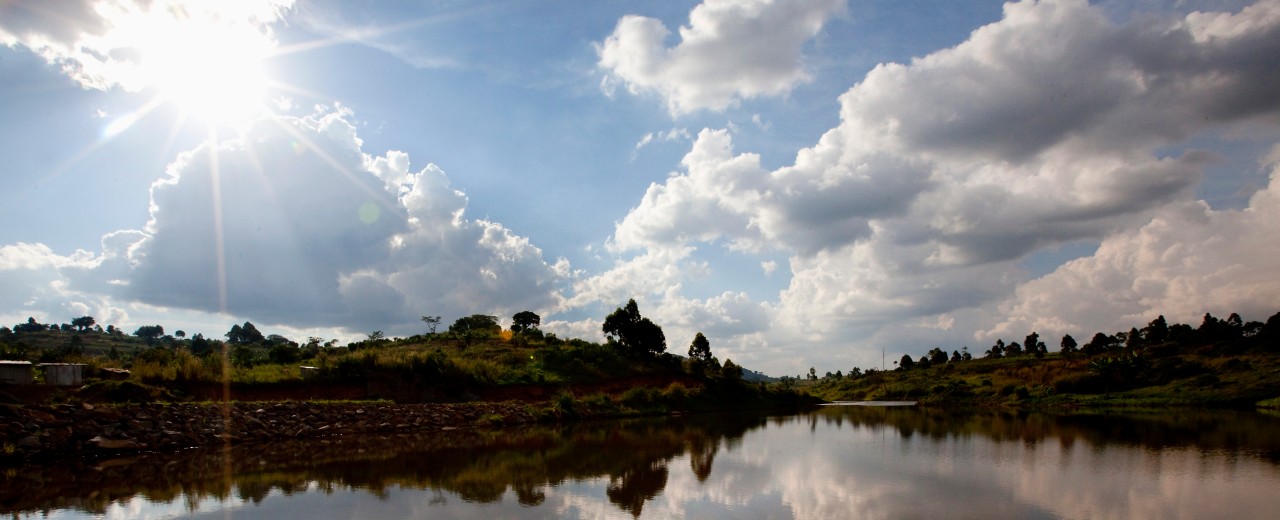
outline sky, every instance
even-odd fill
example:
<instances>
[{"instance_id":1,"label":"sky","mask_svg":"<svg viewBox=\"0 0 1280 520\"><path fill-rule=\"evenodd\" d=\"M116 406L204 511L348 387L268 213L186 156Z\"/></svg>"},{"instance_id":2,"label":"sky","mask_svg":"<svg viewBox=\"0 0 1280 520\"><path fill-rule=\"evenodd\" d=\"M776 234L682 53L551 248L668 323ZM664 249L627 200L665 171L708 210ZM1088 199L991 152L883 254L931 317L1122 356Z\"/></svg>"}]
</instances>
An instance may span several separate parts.
<instances>
[{"instance_id":1,"label":"sky","mask_svg":"<svg viewBox=\"0 0 1280 520\"><path fill-rule=\"evenodd\" d=\"M422 316L458 317L535 311L548 332L600 342L602 318L631 299L666 332L668 351L683 355L697 332L705 333L716 356L774 376L864 368L938 348L980 353L997 340L1018 341L1034 330L1054 351L1064 333L1080 339L1142 326L1157 316L1198 326L1204 313L1264 321L1280 308L1280 1L989 1L737 0L671 1L353 1L0 0L0 267L0 323L65 322L85 314L128 331L151 324L217 338L241 321L290 338L360 339L374 331L401 338L426 331Z\"/></svg>"}]
</instances>

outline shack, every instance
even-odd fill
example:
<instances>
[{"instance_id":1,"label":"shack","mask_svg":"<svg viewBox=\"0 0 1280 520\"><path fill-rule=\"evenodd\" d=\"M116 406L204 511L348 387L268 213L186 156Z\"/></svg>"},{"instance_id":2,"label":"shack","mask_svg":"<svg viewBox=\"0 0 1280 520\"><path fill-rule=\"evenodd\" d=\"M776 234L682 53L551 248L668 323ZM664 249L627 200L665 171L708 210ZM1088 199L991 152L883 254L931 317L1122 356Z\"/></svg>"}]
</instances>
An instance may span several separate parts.
<instances>
[{"instance_id":1,"label":"shack","mask_svg":"<svg viewBox=\"0 0 1280 520\"><path fill-rule=\"evenodd\" d=\"M78 386L83 384L85 364L55 363L43 363L39 365L44 370L44 376L45 384L57 386Z\"/></svg>"},{"instance_id":2,"label":"shack","mask_svg":"<svg viewBox=\"0 0 1280 520\"><path fill-rule=\"evenodd\" d=\"M28 385L33 383L33 366L31 362L27 361L0 360L0 384Z\"/></svg>"}]
</instances>

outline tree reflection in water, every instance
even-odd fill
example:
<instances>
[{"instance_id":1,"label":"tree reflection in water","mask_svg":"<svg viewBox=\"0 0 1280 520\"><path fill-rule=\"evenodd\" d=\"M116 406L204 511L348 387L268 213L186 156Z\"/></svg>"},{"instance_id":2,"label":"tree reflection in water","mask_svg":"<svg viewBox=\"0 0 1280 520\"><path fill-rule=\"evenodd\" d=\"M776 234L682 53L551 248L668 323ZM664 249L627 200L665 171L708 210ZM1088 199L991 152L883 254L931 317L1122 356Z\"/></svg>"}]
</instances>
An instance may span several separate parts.
<instances>
[{"instance_id":1,"label":"tree reflection in water","mask_svg":"<svg viewBox=\"0 0 1280 520\"><path fill-rule=\"evenodd\" d=\"M326 495L355 490L386 500L397 489L431 491L427 505L444 506L450 496L478 504L498 503L511 493L520 507L539 507L548 501L548 490L571 483L602 481L608 503L634 517L640 517L646 505L664 492L674 476L672 461L686 455L697 485L708 483L718 453L735 453L751 430L799 427L812 431L823 428L889 432L901 439L921 438L931 442L980 437L999 443L1021 443L1030 447L1050 439L1066 450L1081 443L1098 449L1113 443L1151 451L1174 447L1229 451L1245 446L1265 460L1280 464L1280 430L1277 419L1256 414L1234 416L1224 412L1046 414L1015 411L962 412L943 409L827 407L807 414L770 417L748 414L706 415L658 419L603 421L485 431L457 431L404 435L336 437L91 461L60 460L9 468L0 473L0 514L17 516L67 510L101 515L113 504L140 497L151 503L182 504L191 512L207 501L261 504L270 496L314 493ZM678 482L693 482L681 473Z\"/></svg>"},{"instance_id":2,"label":"tree reflection in water","mask_svg":"<svg viewBox=\"0 0 1280 520\"><path fill-rule=\"evenodd\" d=\"M669 460L691 452L693 471L701 481L708 477L718 446L764 424L763 415L720 415L680 419L619 420L548 426L529 426L504 430L433 432L424 434L341 437L238 446L225 450L196 450L167 454L148 454L112 460L61 460L9 470L0 479L0 514L68 509L103 515L109 505L138 495L151 502L170 503L181 497L191 511L206 497L221 501L234 497L245 503L258 504L274 491L287 495L314 489L327 495L341 489L363 490L384 499L391 488L445 490L468 502L489 503L500 501L509 489L522 506L538 506L546 500L545 487L568 481L608 477L607 498L621 509L638 517L645 501L654 499L666 486Z\"/></svg>"}]
</instances>

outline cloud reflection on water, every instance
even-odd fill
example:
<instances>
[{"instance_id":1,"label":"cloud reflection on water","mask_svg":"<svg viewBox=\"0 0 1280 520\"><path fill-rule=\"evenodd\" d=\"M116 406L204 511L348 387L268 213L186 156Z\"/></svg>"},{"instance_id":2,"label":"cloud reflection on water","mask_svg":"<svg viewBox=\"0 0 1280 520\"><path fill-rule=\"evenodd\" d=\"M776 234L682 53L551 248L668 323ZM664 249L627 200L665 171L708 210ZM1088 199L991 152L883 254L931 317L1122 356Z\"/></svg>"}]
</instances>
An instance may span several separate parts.
<instances>
[{"instance_id":1,"label":"cloud reflection on water","mask_svg":"<svg viewBox=\"0 0 1280 520\"><path fill-rule=\"evenodd\" d=\"M966 414L920 409L841 408L788 417L698 416L658 420L598 422L416 438L334 440L242 449L233 463L232 488L221 487L221 475L200 471L223 467L217 453L145 458L107 471L113 479L133 479L139 487L130 492L117 486L94 490L90 475L78 480L46 467L42 480L67 485L55 501L34 505L6 495L0 503L6 513L49 511L49 518L82 518L95 512L109 518L237 517L393 518L802 518L1263 518L1280 508L1280 420L1259 414L1182 412L1172 415L1053 415L1000 412ZM175 474L174 465L192 470ZM149 473L159 482L144 482Z\"/></svg>"}]
</instances>

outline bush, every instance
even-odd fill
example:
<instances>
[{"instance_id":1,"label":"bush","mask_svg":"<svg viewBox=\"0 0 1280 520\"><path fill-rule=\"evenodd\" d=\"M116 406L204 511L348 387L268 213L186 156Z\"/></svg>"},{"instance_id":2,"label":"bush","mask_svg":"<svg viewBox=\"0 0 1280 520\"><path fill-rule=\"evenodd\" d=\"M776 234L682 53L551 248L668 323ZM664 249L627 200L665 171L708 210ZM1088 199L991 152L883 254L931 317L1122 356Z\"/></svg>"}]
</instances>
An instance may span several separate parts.
<instances>
[{"instance_id":1,"label":"bush","mask_svg":"<svg viewBox=\"0 0 1280 520\"><path fill-rule=\"evenodd\" d=\"M174 401L174 396L163 388L127 381L100 381L83 386L78 391L76 396L85 402L98 403L145 403L157 401Z\"/></svg>"}]
</instances>

